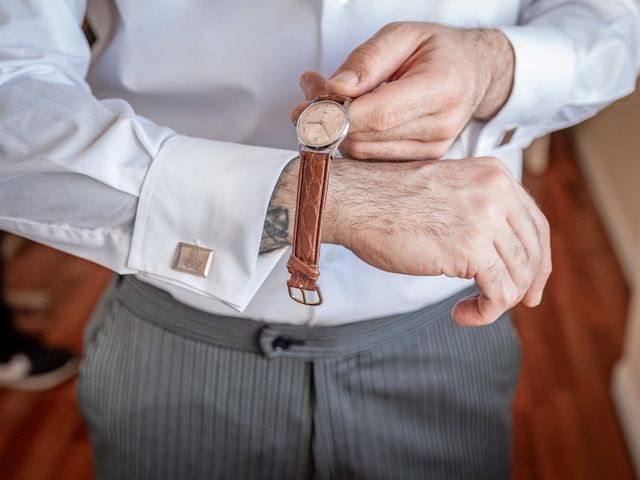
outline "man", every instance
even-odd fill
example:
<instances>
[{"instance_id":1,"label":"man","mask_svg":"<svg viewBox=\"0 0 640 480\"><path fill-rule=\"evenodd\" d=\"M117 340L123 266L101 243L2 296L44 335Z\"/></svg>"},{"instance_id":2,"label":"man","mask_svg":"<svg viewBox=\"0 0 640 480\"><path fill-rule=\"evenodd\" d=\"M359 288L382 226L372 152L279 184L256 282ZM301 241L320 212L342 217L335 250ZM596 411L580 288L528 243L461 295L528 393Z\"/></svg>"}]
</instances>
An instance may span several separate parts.
<instances>
[{"instance_id":1,"label":"man","mask_svg":"<svg viewBox=\"0 0 640 480\"><path fill-rule=\"evenodd\" d=\"M579 121L632 90L638 66L638 12L630 2L565 1L499 2L352 1L196 2L89 1L88 16L99 38L91 55L78 26L86 12L82 1L10 1L2 4L0 100L2 106L1 227L105 265L121 274L103 299L90 325L79 390L81 407L91 428L97 478L509 478L510 404L517 376L518 344L507 311L513 304L538 305L551 267L547 222L519 184L521 148L541 134ZM345 158L333 163L322 231L321 280L325 303L315 308L294 303L286 293L286 254L296 208L296 140L288 118L299 99L295 86L300 80L307 99L326 92L351 96L351 133L341 148ZM175 258L188 258L186 272Z\"/></svg>"}]
</instances>

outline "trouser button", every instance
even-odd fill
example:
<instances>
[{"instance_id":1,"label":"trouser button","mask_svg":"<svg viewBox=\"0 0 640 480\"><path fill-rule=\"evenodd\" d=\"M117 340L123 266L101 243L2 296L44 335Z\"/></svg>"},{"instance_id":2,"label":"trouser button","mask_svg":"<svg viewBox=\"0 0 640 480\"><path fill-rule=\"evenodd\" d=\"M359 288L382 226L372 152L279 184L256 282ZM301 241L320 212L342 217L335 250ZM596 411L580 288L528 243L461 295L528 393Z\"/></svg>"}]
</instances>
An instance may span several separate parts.
<instances>
[{"instance_id":1,"label":"trouser button","mask_svg":"<svg viewBox=\"0 0 640 480\"><path fill-rule=\"evenodd\" d=\"M288 350L291 345L291 339L281 336L277 336L279 337L274 338L272 342L272 346L274 350L279 351Z\"/></svg>"}]
</instances>

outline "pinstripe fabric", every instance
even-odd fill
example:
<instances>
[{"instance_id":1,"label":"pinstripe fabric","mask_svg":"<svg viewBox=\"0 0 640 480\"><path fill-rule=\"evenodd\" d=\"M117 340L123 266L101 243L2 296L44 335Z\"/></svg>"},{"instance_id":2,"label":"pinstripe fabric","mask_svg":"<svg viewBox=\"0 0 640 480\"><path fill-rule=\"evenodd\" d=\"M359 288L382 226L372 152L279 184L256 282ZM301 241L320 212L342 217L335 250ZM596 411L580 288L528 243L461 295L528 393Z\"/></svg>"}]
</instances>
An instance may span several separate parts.
<instances>
[{"instance_id":1,"label":"pinstripe fabric","mask_svg":"<svg viewBox=\"0 0 640 480\"><path fill-rule=\"evenodd\" d=\"M518 347L508 318L504 317L493 327L477 329L455 327L446 316L412 335L407 335L347 359L335 359L314 362L314 375L317 399L315 411L315 453L325 461L318 463L319 478L370 479L506 479L510 477L510 407L514 385L517 380Z\"/></svg>"},{"instance_id":2,"label":"pinstripe fabric","mask_svg":"<svg viewBox=\"0 0 640 480\"><path fill-rule=\"evenodd\" d=\"M417 313L325 328L262 324L245 319L229 319L193 310L171 299L166 293L129 278L110 286L87 329L79 386L79 404L91 430L97 479L434 479L509 478L510 440L510 406L519 364L519 345L507 315L488 328L461 328L453 325L448 314L454 302L469 291Z\"/></svg>"}]
</instances>

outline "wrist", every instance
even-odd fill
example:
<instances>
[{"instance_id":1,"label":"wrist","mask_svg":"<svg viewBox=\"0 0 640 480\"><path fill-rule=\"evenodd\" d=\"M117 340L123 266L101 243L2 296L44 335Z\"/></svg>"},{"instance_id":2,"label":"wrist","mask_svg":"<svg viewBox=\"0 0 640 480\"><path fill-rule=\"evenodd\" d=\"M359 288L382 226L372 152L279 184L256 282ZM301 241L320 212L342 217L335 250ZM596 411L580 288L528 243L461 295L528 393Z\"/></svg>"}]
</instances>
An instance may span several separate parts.
<instances>
[{"instance_id":1,"label":"wrist","mask_svg":"<svg viewBox=\"0 0 640 480\"><path fill-rule=\"evenodd\" d=\"M470 41L471 49L473 53L477 79L480 90L480 101L474 113L473 117L480 120L488 120L497 114L508 100L512 90L515 64L515 57L513 49L508 39L499 29L472 29L466 31L467 37Z\"/></svg>"},{"instance_id":2,"label":"wrist","mask_svg":"<svg viewBox=\"0 0 640 480\"><path fill-rule=\"evenodd\" d=\"M338 244L346 247L348 243L349 223L348 217L349 203L348 186L350 182L349 177L352 176L353 166L354 161L340 158L332 161L327 194L322 225L322 243Z\"/></svg>"},{"instance_id":3,"label":"wrist","mask_svg":"<svg viewBox=\"0 0 640 480\"><path fill-rule=\"evenodd\" d=\"M347 193L347 186L354 181L354 171L362 162L344 159L332 160L327 194L322 223L321 239L323 243L329 243L346 245L348 234L348 213L349 197ZM286 222L278 222L279 238L276 247L280 247L292 244L297 202L297 194L300 163L300 156L291 161L283 171L280 177L269 205L263 235L263 244L260 249L262 253L273 249L273 238L274 216L286 215Z\"/></svg>"}]
</instances>

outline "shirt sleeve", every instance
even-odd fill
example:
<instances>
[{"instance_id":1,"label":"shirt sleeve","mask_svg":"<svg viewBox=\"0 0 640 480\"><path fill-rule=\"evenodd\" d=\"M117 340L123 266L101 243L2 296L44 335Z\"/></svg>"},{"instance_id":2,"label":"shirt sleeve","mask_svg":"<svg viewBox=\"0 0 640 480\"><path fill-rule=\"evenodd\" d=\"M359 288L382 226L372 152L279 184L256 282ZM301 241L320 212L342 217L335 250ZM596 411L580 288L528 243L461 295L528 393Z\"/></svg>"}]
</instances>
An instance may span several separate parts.
<instances>
[{"instance_id":1,"label":"shirt sleeve","mask_svg":"<svg viewBox=\"0 0 640 480\"><path fill-rule=\"evenodd\" d=\"M85 8L84 0L5 0L0 5L0 228L95 262L121 273L146 275L214 298L242 311L285 250L259 255L261 234L268 203L282 170L297 152L266 148L187 137L135 114L130 105L119 99L96 100L84 79L90 62L91 52L80 27ZM172 268L179 241L215 251L207 278Z\"/></svg>"},{"instance_id":2,"label":"shirt sleeve","mask_svg":"<svg viewBox=\"0 0 640 480\"><path fill-rule=\"evenodd\" d=\"M476 145L475 154L501 146L507 132L512 135L507 148L519 147L523 148L540 135L578 123L591 116L608 104L632 92L640 64L640 18L634 0L617 0L604 2L600 0L530 0L524 2L518 25L500 28L512 44L515 55L514 85L509 100L497 115L482 126Z\"/></svg>"}]
</instances>

